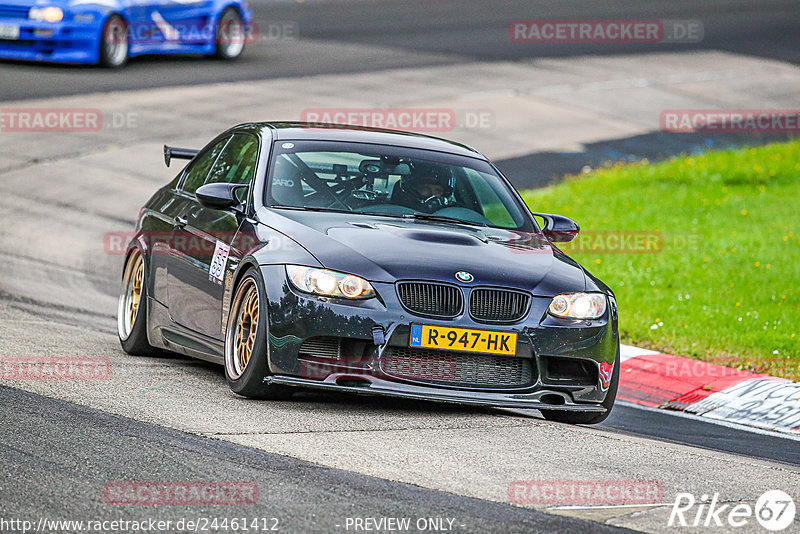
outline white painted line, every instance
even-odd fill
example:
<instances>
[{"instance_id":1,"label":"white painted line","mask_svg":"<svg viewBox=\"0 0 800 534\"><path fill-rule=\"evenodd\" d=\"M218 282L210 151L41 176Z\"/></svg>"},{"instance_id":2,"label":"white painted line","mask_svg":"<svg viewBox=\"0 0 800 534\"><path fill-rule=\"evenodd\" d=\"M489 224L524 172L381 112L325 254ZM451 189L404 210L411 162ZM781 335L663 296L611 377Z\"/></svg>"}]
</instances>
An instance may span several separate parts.
<instances>
[{"instance_id":1,"label":"white painted line","mask_svg":"<svg viewBox=\"0 0 800 534\"><path fill-rule=\"evenodd\" d=\"M671 415L677 417L681 417L712 424L762 435L790 440L800 442L800 435L795 435L778 432L718 419L700 416L680 411L670 410L645 406L628 401L621 400L617 400L616 403L623 405L648 411Z\"/></svg>"},{"instance_id":2,"label":"white painted line","mask_svg":"<svg viewBox=\"0 0 800 534\"><path fill-rule=\"evenodd\" d=\"M629 359L637 356L650 355L660 354L659 352L650 350L628 345L620 344L620 361L624 362Z\"/></svg>"},{"instance_id":3,"label":"white painted line","mask_svg":"<svg viewBox=\"0 0 800 534\"><path fill-rule=\"evenodd\" d=\"M550 507L545 508L548 510L581 510L604 509L630 508L653 507L660 507L673 506L674 503L645 503L641 504L632 504L610 505L570 505Z\"/></svg>"}]
</instances>

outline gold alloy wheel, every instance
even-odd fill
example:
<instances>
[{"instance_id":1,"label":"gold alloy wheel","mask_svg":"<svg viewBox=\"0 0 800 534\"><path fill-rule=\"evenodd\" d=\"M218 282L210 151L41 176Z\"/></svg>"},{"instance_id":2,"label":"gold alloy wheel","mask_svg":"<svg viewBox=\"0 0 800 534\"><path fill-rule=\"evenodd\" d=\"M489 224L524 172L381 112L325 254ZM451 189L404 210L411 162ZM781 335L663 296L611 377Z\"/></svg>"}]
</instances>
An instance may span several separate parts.
<instances>
[{"instance_id":1,"label":"gold alloy wheel","mask_svg":"<svg viewBox=\"0 0 800 534\"><path fill-rule=\"evenodd\" d=\"M118 327L119 335L122 340L126 340L130 335L136 320L141 303L142 294L144 283L144 264L140 251L133 252L126 266L122 281L118 307Z\"/></svg>"},{"instance_id":2,"label":"gold alloy wheel","mask_svg":"<svg viewBox=\"0 0 800 534\"><path fill-rule=\"evenodd\" d=\"M233 306L231 310L231 318L233 322L229 327L226 337L226 364L230 378L237 379L242 375L251 359L258 329L259 313L259 300L258 291L255 282L252 278L246 278L237 290Z\"/></svg>"}]
</instances>

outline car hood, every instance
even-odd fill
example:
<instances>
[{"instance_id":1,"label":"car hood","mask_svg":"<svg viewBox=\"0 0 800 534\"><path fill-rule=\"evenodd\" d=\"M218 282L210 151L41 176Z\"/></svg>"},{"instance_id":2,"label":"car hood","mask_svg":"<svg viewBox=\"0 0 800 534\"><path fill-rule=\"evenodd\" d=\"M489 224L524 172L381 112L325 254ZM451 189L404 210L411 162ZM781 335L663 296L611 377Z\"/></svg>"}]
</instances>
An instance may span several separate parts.
<instances>
[{"instance_id":1,"label":"car hood","mask_svg":"<svg viewBox=\"0 0 800 534\"><path fill-rule=\"evenodd\" d=\"M586 278L579 264L550 244L541 234L427 221L417 221L395 218L333 213L264 209L259 218L270 226L292 238L308 250L325 268L362 276L374 282L392 282L403 279L418 279L456 282L455 272L466 271L473 275L475 280L469 285L485 285L513 287L544 295L586 290Z\"/></svg>"}]
</instances>

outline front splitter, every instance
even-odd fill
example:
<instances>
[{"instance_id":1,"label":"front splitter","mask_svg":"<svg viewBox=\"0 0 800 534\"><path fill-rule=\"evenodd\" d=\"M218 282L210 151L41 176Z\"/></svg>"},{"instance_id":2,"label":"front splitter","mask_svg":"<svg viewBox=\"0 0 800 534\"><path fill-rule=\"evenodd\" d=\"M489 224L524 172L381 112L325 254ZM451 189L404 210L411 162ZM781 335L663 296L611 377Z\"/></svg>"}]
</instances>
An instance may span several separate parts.
<instances>
[{"instance_id":1,"label":"front splitter","mask_svg":"<svg viewBox=\"0 0 800 534\"><path fill-rule=\"evenodd\" d=\"M464 391L453 391L396 383L366 375L334 374L321 381L297 377L272 375L264 378L264 383L271 384L368 395L385 396L437 402L496 407L556 410L578 412L605 413L606 409L601 404L577 404L570 401L566 395L548 390L529 393L508 393ZM565 401L561 404L552 404L539 399L545 395L557 395ZM362 383L358 386L338 384L338 380L357 381Z\"/></svg>"}]
</instances>

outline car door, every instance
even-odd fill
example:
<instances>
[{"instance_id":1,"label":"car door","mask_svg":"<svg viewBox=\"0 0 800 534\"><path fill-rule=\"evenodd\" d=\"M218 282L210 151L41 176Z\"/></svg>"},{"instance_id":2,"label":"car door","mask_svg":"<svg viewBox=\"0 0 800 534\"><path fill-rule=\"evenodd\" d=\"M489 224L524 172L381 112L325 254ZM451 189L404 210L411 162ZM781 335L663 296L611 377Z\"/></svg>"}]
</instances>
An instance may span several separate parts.
<instances>
[{"instance_id":1,"label":"car door","mask_svg":"<svg viewBox=\"0 0 800 534\"><path fill-rule=\"evenodd\" d=\"M221 320L224 275L234 239L244 219L241 212L233 209L219 210L202 207L193 195L200 185L210 183L250 184L254 176L258 153L258 139L248 134L238 133L227 140L200 183L201 168L194 175L190 170L183 191L188 198L181 216L176 217L176 245L170 257L168 269L168 288L170 313L174 321L187 328L204 335L219 340L223 338ZM242 202L246 201L248 189L244 188L240 191Z\"/></svg>"},{"instance_id":2,"label":"car door","mask_svg":"<svg viewBox=\"0 0 800 534\"><path fill-rule=\"evenodd\" d=\"M160 44L161 38L158 29L153 22L153 0L126 0L125 4L126 6L124 14L127 21L130 35L130 39L131 53L139 53L152 50L155 42Z\"/></svg>"},{"instance_id":3,"label":"car door","mask_svg":"<svg viewBox=\"0 0 800 534\"><path fill-rule=\"evenodd\" d=\"M170 44L205 44L212 39L214 34L213 17L213 2L206 0L152 0L153 4L152 22L157 26L162 42Z\"/></svg>"}]
</instances>

